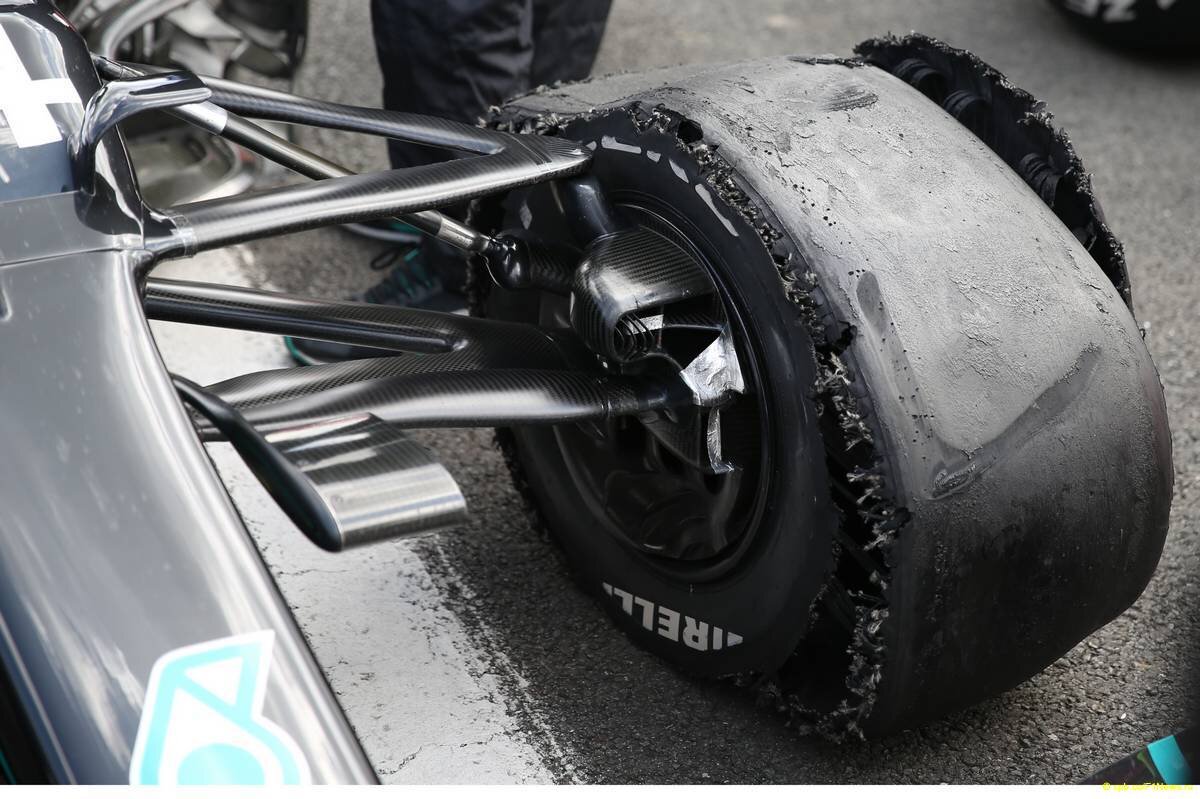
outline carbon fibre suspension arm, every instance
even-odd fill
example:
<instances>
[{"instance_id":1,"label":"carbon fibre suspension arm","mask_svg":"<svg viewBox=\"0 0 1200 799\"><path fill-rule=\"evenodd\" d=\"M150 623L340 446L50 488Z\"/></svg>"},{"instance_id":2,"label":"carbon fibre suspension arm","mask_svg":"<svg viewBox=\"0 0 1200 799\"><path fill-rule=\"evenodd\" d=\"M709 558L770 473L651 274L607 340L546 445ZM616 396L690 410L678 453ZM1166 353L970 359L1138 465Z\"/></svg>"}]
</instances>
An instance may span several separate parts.
<instances>
[{"instance_id":1,"label":"carbon fibre suspension arm","mask_svg":"<svg viewBox=\"0 0 1200 799\"><path fill-rule=\"evenodd\" d=\"M231 198L196 203L163 210L167 224L159 237L147 236L147 248L159 257L177 257L266 237L426 210L542 181L576 174L586 167L589 157L583 147L557 140L538 152L513 145L493 154L371 174L334 178L307 185L272 189Z\"/></svg>"},{"instance_id":2,"label":"carbon fibre suspension arm","mask_svg":"<svg viewBox=\"0 0 1200 799\"><path fill-rule=\"evenodd\" d=\"M302 423L330 420L365 413L401 428L476 427L499 427L596 421L660 411L689 402L690 396L682 382L635 377L606 376L561 370L496 369L461 371L404 371L401 364L386 364L358 361L363 368L382 368L398 372L385 376L368 377L308 392L308 386L301 386L298 395L255 406L229 400L243 384L209 386L209 390L236 408L251 425L265 434ZM260 388L269 390L299 371L303 379L313 367L257 373ZM405 358L375 360L417 361L434 356L416 356ZM209 431L201 429L202 436L208 438Z\"/></svg>"},{"instance_id":3,"label":"carbon fibre suspension arm","mask_svg":"<svg viewBox=\"0 0 1200 799\"><path fill-rule=\"evenodd\" d=\"M147 235L147 248L159 258L180 256L270 236L388 216L404 216L422 229L462 249L483 250L490 241L432 209L543 181L580 175L590 162L590 153L578 143L547 137L518 136L431 117L340 105L247 86L215 78L204 78L216 102L190 103L174 109L175 114L218 135L225 135L310 177L326 178L313 185L287 187L160 210L157 230ZM461 151L470 157L365 175L352 175L345 168L295 146L230 113L242 110L257 117L371 134ZM94 63L103 74L122 81L145 76L142 70L97 58Z\"/></svg>"},{"instance_id":4,"label":"carbon fibre suspension arm","mask_svg":"<svg viewBox=\"0 0 1200 799\"><path fill-rule=\"evenodd\" d=\"M315 300L214 285L148 280L144 305L150 318L321 338L424 355L373 359L331 366L250 374L213 388L263 432L299 422L367 412L400 426L480 426L554 423L650 412L689 402L690 394L679 379L607 376L576 336L563 332L551 334L532 326L450 317L442 314ZM580 145L560 139L504 134L441 120L320 102L207 78L214 102L173 109L179 116L243 142L305 175L334 177L311 184L164 210L162 235L148 237L148 248L160 257L186 255L205 249L326 225L418 211L535 182L579 175L591 157ZM305 123L403 139L472 153L474 157L372 175L350 175L344 168L292 145L230 112L272 120ZM482 236L461 225L459 246L487 254L493 270L514 283L556 275L566 263L538 271L548 255ZM142 72L102 60L97 64L109 74L132 80ZM420 219L445 229L449 220L426 214Z\"/></svg>"},{"instance_id":5,"label":"carbon fibre suspension arm","mask_svg":"<svg viewBox=\"0 0 1200 799\"><path fill-rule=\"evenodd\" d=\"M180 106L168 112L178 118L228 140L301 174L314 179L342 177L355 173L345 167L306 150L260 126L209 101ZM444 242L467 252L483 252L496 245L491 238L437 211L426 210L400 215L403 221ZM135 80L148 74L148 69L112 61L100 56L92 56L99 73L111 80ZM290 98L298 103L301 98Z\"/></svg>"},{"instance_id":6,"label":"carbon fibre suspension arm","mask_svg":"<svg viewBox=\"0 0 1200 799\"><path fill-rule=\"evenodd\" d=\"M385 306L346 301L318 299L217 284L149 278L144 287L144 307L148 318L189 324L210 325L270 334L311 338L409 353L452 354L478 368L506 364L537 368L562 368L569 358L582 358L581 347L564 335L550 333L534 326L395 306Z\"/></svg>"},{"instance_id":7,"label":"carbon fibre suspension arm","mask_svg":"<svg viewBox=\"0 0 1200 799\"><path fill-rule=\"evenodd\" d=\"M311 299L227 286L154 279L147 281L144 305L148 317L166 321L215 325L285 335L314 335L338 341L399 350L410 354L248 374L209 387L263 433L295 424L367 413L402 427L464 427L562 423L644 413L691 403L691 393L678 377L620 377L605 374L584 344L570 331L547 331L536 326L410 309ZM221 437L210 425L200 430L205 439Z\"/></svg>"}]
</instances>

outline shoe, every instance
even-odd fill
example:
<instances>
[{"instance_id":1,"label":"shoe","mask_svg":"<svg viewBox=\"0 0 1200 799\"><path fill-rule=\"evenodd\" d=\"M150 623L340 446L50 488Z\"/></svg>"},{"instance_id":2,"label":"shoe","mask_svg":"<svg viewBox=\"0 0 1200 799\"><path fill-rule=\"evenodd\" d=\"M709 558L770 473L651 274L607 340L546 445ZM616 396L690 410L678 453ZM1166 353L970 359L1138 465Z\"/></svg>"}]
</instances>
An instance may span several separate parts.
<instances>
[{"instance_id":1,"label":"shoe","mask_svg":"<svg viewBox=\"0 0 1200 799\"><path fill-rule=\"evenodd\" d=\"M359 236L388 243L414 245L420 242L423 234L417 228L392 218L374 220L364 223L350 223L340 226L345 230Z\"/></svg>"},{"instance_id":2,"label":"shoe","mask_svg":"<svg viewBox=\"0 0 1200 799\"><path fill-rule=\"evenodd\" d=\"M395 247L381 252L371 263L371 268L376 271L389 270L384 278L375 285L347 298L352 301L371 304L407 307L453 313L466 313L466 299L461 294L446 290L438 278L430 274L421 261L421 250L417 247ZM303 338L285 337L284 342L293 359L302 365L314 365L358 359L396 356L398 351Z\"/></svg>"}]
</instances>

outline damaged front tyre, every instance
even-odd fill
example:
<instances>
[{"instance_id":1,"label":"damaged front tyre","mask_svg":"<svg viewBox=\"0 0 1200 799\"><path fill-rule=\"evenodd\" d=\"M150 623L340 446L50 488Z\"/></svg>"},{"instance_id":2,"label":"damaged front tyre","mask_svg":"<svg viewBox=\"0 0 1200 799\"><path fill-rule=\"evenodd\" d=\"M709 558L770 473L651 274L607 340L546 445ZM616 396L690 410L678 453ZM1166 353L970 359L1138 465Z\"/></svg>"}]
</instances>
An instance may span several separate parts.
<instances>
[{"instance_id":1,"label":"damaged front tyre","mask_svg":"<svg viewBox=\"0 0 1200 799\"><path fill-rule=\"evenodd\" d=\"M594 149L591 177L612 206L598 210L587 187L569 183L523 189L478 210L478 221L583 260L575 279L544 288L475 289L476 312L574 330L612 371L700 366L717 391L687 414L650 414L612 424L516 428L499 434L516 480L583 584L632 638L693 674L750 676L800 724L837 736L849 731L880 734L918 724L1005 690L1034 674L1127 607L1143 589L1161 553L1171 492L1170 448L1161 386L1129 307L1124 263L1067 141L1001 76L965 55L920 37L867 43L861 59L783 58L699 70L676 68L547 89L506 105L494 123L513 130L561 133Z\"/></svg>"}]
</instances>

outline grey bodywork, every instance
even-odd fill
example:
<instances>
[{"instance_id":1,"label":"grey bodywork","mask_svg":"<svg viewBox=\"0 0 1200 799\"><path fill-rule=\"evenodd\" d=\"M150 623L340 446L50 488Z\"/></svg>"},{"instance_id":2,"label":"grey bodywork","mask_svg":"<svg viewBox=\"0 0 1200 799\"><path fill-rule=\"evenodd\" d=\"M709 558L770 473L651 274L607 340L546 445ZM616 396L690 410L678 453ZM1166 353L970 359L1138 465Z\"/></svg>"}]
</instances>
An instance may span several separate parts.
<instances>
[{"instance_id":1,"label":"grey bodywork","mask_svg":"<svg viewBox=\"0 0 1200 799\"><path fill-rule=\"evenodd\" d=\"M146 213L137 200L127 159L118 137L110 133L97 156L101 202L75 191L67 139L79 129L83 103L100 87L85 46L49 1L0 3L0 24L33 79L70 79L82 101L49 107L65 140L21 149L8 129L0 128L0 163L11 178L0 193L0 357L0 438L8 450L0 469L0 655L55 781L87 783L125 783L152 668L161 655L177 648L240 634L274 631L274 648L263 714L294 739L317 783L373 782L376 778L180 404L145 323L138 283L149 259L138 248Z\"/></svg>"}]
</instances>

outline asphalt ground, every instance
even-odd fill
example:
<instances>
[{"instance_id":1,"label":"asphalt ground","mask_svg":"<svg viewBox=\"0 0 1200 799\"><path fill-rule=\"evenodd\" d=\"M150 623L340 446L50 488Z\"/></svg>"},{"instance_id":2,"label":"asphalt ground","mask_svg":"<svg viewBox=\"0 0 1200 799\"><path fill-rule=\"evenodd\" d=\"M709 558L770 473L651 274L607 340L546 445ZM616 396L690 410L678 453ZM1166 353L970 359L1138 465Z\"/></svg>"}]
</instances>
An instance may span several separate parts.
<instances>
[{"instance_id":1,"label":"asphalt ground","mask_svg":"<svg viewBox=\"0 0 1200 799\"><path fill-rule=\"evenodd\" d=\"M502 738L533 750L541 765L479 779L546 779L609 782L1074 782L1150 741L1183 727L1193 710L1195 644L1200 637L1200 387L1200 232L1200 158L1200 58L1159 62L1115 52L1083 38L1042 0L898 0L884 3L825 0L616 0L596 73L680 63L729 61L771 54L848 54L857 41L886 32L921 31L974 51L1047 104L1089 167L1113 228L1126 244L1139 320L1150 323L1149 342L1165 386L1172 420L1176 481L1170 538L1155 578L1136 605L1037 676L1007 694L932 726L883 740L836 745L795 735L776 714L727 684L691 680L633 646L609 624L598 605L575 588L554 550L529 524L487 431L421 433L462 484L474 514L470 525L412 547L442 603L423 612L452 614L480 664L471 674L489 680L489 697L503 704ZM334 229L254 245L242 265L245 282L318 295L340 295L374 282L367 264L378 248ZM315 0L309 58L296 86L299 93L346 102L376 105L380 92L365 0ZM383 143L326 131L303 131L299 141L360 170L385 167ZM371 724L348 702L348 711L378 765L386 740L369 740L390 719L403 720L418 712L405 689L376 692ZM462 771L449 748L420 772L421 781L457 781ZM322 662L361 632L349 626L316 646ZM422 663L394 664L393 685L421 685ZM387 616L392 589L385 580L363 617ZM376 634L360 657L386 659L394 643ZM345 566L323 584L331 591L356 579ZM396 755L392 777L402 779L403 759ZM331 675L339 692L354 681ZM407 589L397 582L393 594L400 603Z\"/></svg>"}]
</instances>

